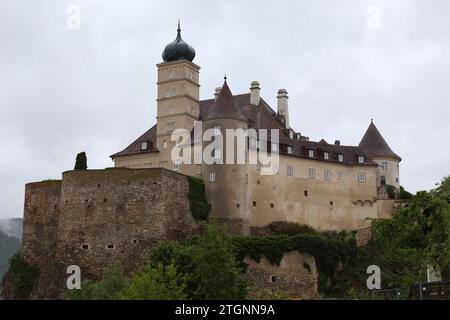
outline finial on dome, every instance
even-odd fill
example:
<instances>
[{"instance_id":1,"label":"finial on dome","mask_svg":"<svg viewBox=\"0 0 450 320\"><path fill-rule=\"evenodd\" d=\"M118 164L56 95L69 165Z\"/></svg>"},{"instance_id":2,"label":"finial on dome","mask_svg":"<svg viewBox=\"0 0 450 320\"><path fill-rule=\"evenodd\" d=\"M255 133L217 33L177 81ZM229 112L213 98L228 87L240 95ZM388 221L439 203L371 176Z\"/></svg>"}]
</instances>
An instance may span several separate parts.
<instances>
[{"instance_id":1,"label":"finial on dome","mask_svg":"<svg viewBox=\"0 0 450 320\"><path fill-rule=\"evenodd\" d=\"M177 36L175 40L166 46L162 54L162 57L165 62L184 60L192 61L195 57L195 50L184 41L181 36L181 26L180 19L178 19L178 23Z\"/></svg>"},{"instance_id":2,"label":"finial on dome","mask_svg":"<svg viewBox=\"0 0 450 320\"><path fill-rule=\"evenodd\" d=\"M224 79L225 83L227 80L227 76L225 72Z\"/></svg>"}]
</instances>

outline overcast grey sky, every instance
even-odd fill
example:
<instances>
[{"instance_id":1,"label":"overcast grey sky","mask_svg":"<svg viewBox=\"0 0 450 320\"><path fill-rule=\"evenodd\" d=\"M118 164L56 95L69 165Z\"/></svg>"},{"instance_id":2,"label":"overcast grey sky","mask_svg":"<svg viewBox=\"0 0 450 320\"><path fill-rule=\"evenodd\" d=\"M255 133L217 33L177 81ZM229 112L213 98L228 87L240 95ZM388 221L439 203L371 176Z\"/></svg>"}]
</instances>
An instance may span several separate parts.
<instances>
[{"instance_id":1,"label":"overcast grey sky","mask_svg":"<svg viewBox=\"0 0 450 320\"><path fill-rule=\"evenodd\" d=\"M177 18L181 18L183 38L197 50L195 62L201 66L201 99L212 98L214 88L222 84L225 72L233 94L248 92L251 80L260 80L262 97L276 109L276 93L279 88L288 89L291 126L314 140L325 139L330 142L339 139L346 145L358 145L372 118L394 151L402 157L400 180L407 189L413 191L432 188L443 176L450 173L450 88L450 1L400 0L383 1L379 0L239 1L57 0L0 0L0 217L22 216L24 183L51 178L60 178L62 171L72 169L77 152L86 150L90 168L102 168L112 166L109 155L121 150L156 122L156 64L161 62L161 53L165 45L175 39ZM81 10L81 30L72 30L67 27L67 7L77 5Z\"/></svg>"}]
</instances>

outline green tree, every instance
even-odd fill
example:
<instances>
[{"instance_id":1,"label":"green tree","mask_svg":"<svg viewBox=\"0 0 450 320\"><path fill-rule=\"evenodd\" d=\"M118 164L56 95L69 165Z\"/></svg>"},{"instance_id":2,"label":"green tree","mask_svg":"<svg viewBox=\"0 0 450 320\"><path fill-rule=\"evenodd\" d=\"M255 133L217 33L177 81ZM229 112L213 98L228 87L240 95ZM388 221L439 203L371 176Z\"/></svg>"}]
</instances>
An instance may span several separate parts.
<instances>
[{"instance_id":1,"label":"green tree","mask_svg":"<svg viewBox=\"0 0 450 320\"><path fill-rule=\"evenodd\" d=\"M71 300L118 300L121 292L124 288L126 284L126 280L123 274L123 269L120 263L116 263L109 266L105 268L102 280L95 282L90 280L86 280L82 282L81 290L70 290L68 293L68 298Z\"/></svg>"},{"instance_id":2,"label":"green tree","mask_svg":"<svg viewBox=\"0 0 450 320\"><path fill-rule=\"evenodd\" d=\"M141 273L134 274L129 285L124 288L120 295L120 299L127 300L178 300L187 299L187 295L184 293L185 289L185 283L184 276L178 273L177 268L174 264L164 265L160 263L155 267L149 262Z\"/></svg>"},{"instance_id":3,"label":"green tree","mask_svg":"<svg viewBox=\"0 0 450 320\"><path fill-rule=\"evenodd\" d=\"M164 244L160 246L153 251L151 260L154 267L159 263L166 265L172 263L176 265L179 272L185 276L185 292L188 298L193 299L243 299L246 295L246 286L242 278L239 266L237 262L230 238L222 228L215 224L209 224L207 225L204 233L196 238L180 243L174 243Z\"/></svg>"},{"instance_id":4,"label":"green tree","mask_svg":"<svg viewBox=\"0 0 450 320\"><path fill-rule=\"evenodd\" d=\"M245 297L245 289L230 239L224 230L215 224L208 224L204 235L198 239L193 251L193 260L195 267L193 276L197 281L198 287L195 293L195 297L201 299L237 299Z\"/></svg>"},{"instance_id":5,"label":"green tree","mask_svg":"<svg viewBox=\"0 0 450 320\"><path fill-rule=\"evenodd\" d=\"M76 161L75 165L74 170L85 170L88 168L87 165L87 157L85 152L82 152L77 154Z\"/></svg>"}]
</instances>

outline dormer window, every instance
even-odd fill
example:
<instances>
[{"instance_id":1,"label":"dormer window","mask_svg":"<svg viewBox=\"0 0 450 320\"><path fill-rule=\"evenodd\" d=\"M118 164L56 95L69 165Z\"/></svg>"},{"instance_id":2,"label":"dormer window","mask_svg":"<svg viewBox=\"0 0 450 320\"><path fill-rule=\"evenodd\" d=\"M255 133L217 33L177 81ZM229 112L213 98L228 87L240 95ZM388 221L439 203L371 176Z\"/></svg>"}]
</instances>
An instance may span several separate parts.
<instances>
[{"instance_id":1,"label":"dormer window","mask_svg":"<svg viewBox=\"0 0 450 320\"><path fill-rule=\"evenodd\" d=\"M287 147L287 152L288 154L292 154L293 152L293 148L290 146Z\"/></svg>"},{"instance_id":2,"label":"dormer window","mask_svg":"<svg viewBox=\"0 0 450 320\"><path fill-rule=\"evenodd\" d=\"M344 155L343 154L339 154L338 156L338 160L339 162L343 162L344 160Z\"/></svg>"},{"instance_id":3,"label":"dormer window","mask_svg":"<svg viewBox=\"0 0 450 320\"><path fill-rule=\"evenodd\" d=\"M141 150L147 150L148 148L148 142L142 142L141 145Z\"/></svg>"},{"instance_id":4,"label":"dormer window","mask_svg":"<svg viewBox=\"0 0 450 320\"><path fill-rule=\"evenodd\" d=\"M324 160L329 160L329 153L328 152L324 152Z\"/></svg>"},{"instance_id":5,"label":"dormer window","mask_svg":"<svg viewBox=\"0 0 450 320\"><path fill-rule=\"evenodd\" d=\"M358 156L358 163L364 163L365 161L364 156Z\"/></svg>"},{"instance_id":6,"label":"dormer window","mask_svg":"<svg viewBox=\"0 0 450 320\"><path fill-rule=\"evenodd\" d=\"M308 150L308 156L311 158L315 157L314 156L314 150Z\"/></svg>"}]
</instances>

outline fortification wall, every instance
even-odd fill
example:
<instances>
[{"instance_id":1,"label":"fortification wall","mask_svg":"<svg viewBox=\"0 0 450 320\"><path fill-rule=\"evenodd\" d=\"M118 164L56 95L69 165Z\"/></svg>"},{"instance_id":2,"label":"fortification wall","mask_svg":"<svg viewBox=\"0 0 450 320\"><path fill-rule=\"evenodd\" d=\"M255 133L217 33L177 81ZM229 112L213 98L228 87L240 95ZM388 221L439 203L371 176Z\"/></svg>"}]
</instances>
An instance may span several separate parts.
<instances>
[{"instance_id":1,"label":"fortification wall","mask_svg":"<svg viewBox=\"0 0 450 320\"><path fill-rule=\"evenodd\" d=\"M56 181L48 181L26 184L25 189L24 216L21 253L26 261L39 266L44 265L49 261L53 259L56 249L60 209L61 180Z\"/></svg>"},{"instance_id":2,"label":"fortification wall","mask_svg":"<svg viewBox=\"0 0 450 320\"><path fill-rule=\"evenodd\" d=\"M288 296L280 298L301 299L312 299L318 296L318 274L314 257L310 256L309 254L294 251L285 253L279 265L273 264L263 256L259 263L246 255L244 261L248 266L245 276L250 286L249 299L270 299L281 293Z\"/></svg>"},{"instance_id":3,"label":"fortification wall","mask_svg":"<svg viewBox=\"0 0 450 320\"><path fill-rule=\"evenodd\" d=\"M89 170L64 172L61 195L61 209L56 260L65 265L79 265L85 273L97 276L105 266L114 262L121 262L127 272L134 270L147 259L149 251L160 241L171 239L182 239L194 232L197 225L191 213L187 196L189 187L186 177L163 169L110 169L106 170Z\"/></svg>"}]
</instances>

